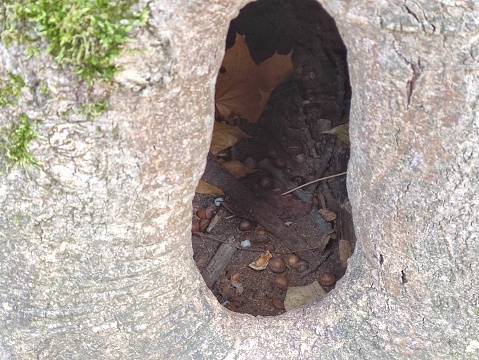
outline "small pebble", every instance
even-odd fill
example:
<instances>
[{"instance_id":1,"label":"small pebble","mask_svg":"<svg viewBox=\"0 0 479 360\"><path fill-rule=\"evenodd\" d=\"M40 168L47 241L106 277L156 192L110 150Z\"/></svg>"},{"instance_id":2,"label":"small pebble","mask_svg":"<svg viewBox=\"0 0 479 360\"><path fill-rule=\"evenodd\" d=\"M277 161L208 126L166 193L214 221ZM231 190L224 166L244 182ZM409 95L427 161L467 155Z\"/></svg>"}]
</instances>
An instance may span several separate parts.
<instances>
[{"instance_id":1,"label":"small pebble","mask_svg":"<svg viewBox=\"0 0 479 360\"><path fill-rule=\"evenodd\" d=\"M224 198L222 197L218 197L214 199L214 205L216 206L220 206L221 204L224 200Z\"/></svg>"},{"instance_id":2,"label":"small pebble","mask_svg":"<svg viewBox=\"0 0 479 360\"><path fill-rule=\"evenodd\" d=\"M244 248L250 247L251 246L251 242L248 240L244 240L240 242L240 246Z\"/></svg>"}]
</instances>

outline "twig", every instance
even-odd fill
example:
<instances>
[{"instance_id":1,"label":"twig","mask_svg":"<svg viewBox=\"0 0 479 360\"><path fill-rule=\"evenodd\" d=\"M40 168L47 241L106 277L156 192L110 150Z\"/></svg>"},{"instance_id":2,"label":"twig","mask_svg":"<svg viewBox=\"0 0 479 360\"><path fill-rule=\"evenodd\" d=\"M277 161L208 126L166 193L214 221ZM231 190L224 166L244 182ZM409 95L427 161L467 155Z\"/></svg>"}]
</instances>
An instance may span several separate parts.
<instances>
[{"instance_id":1,"label":"twig","mask_svg":"<svg viewBox=\"0 0 479 360\"><path fill-rule=\"evenodd\" d=\"M317 271L322 264L327 260L332 253L332 251L331 250L327 250L322 256L320 262L316 265L309 268L302 272L299 276L301 278L303 278L308 275L312 273Z\"/></svg>"},{"instance_id":2,"label":"twig","mask_svg":"<svg viewBox=\"0 0 479 360\"><path fill-rule=\"evenodd\" d=\"M348 172L344 172L342 173L341 173L325 177L311 181L300 186L294 188L288 191L281 194L282 195L286 195L295 191L302 188L312 184L315 183L332 178L344 175L348 174L346 173Z\"/></svg>"},{"instance_id":3,"label":"twig","mask_svg":"<svg viewBox=\"0 0 479 360\"><path fill-rule=\"evenodd\" d=\"M253 252L264 252L267 250L263 249L246 248L236 245L235 245L212 235L210 235L202 233L198 233L193 236L197 236L204 240L205 239L213 240L219 242L223 243L227 243L229 245L234 247L239 250ZM273 254L286 255L307 250L315 250L320 248L323 246L320 246L316 247L311 247L295 250L284 252L269 251Z\"/></svg>"}]
</instances>

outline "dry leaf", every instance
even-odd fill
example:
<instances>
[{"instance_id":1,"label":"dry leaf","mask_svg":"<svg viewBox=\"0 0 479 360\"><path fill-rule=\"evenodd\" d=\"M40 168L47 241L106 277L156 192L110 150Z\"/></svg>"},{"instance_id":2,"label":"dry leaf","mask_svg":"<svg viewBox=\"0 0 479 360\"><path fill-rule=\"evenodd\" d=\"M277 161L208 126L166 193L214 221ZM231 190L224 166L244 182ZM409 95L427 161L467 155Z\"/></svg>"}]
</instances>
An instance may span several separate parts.
<instances>
[{"instance_id":1,"label":"dry leaf","mask_svg":"<svg viewBox=\"0 0 479 360\"><path fill-rule=\"evenodd\" d=\"M271 253L268 250L257 257L253 262L249 264L249 267L255 270L264 270L267 266L269 262L269 261L272 257Z\"/></svg>"},{"instance_id":2,"label":"dry leaf","mask_svg":"<svg viewBox=\"0 0 479 360\"><path fill-rule=\"evenodd\" d=\"M251 136L241 130L239 127L226 124L221 122L215 121L210 149L211 153L215 155L219 152L233 145L241 138L245 137L250 138Z\"/></svg>"},{"instance_id":3,"label":"dry leaf","mask_svg":"<svg viewBox=\"0 0 479 360\"><path fill-rule=\"evenodd\" d=\"M345 123L345 124L340 125L333 128L327 131L323 131L322 133L325 134L330 134L335 135L337 136L339 140L348 145L350 145L349 132L349 123Z\"/></svg>"},{"instance_id":4,"label":"dry leaf","mask_svg":"<svg viewBox=\"0 0 479 360\"><path fill-rule=\"evenodd\" d=\"M351 255L351 245L350 241L345 240L341 239L338 244L339 244L339 254L340 262L342 267L345 268L347 267L347 261Z\"/></svg>"},{"instance_id":5,"label":"dry leaf","mask_svg":"<svg viewBox=\"0 0 479 360\"><path fill-rule=\"evenodd\" d=\"M195 191L196 193L208 195L206 194L213 194L224 195L224 194L223 190L217 187L212 185L201 179L200 180Z\"/></svg>"},{"instance_id":6,"label":"dry leaf","mask_svg":"<svg viewBox=\"0 0 479 360\"><path fill-rule=\"evenodd\" d=\"M234 46L226 50L225 55L220 72L218 76L216 87L216 106L221 115L226 119L230 119L236 117L244 117L250 122L255 123L259 118L274 88L288 76L292 69L291 52L287 55L280 55L276 54L262 62L257 66L252 59L245 41L245 36L237 34Z\"/></svg>"},{"instance_id":7,"label":"dry leaf","mask_svg":"<svg viewBox=\"0 0 479 360\"><path fill-rule=\"evenodd\" d=\"M255 172L259 170L257 169L252 169L248 167L247 167L238 160L230 160L232 161L224 162L223 164L229 172L235 176L238 179L248 174L254 173Z\"/></svg>"},{"instance_id":8,"label":"dry leaf","mask_svg":"<svg viewBox=\"0 0 479 360\"><path fill-rule=\"evenodd\" d=\"M336 213L330 210L326 209L319 209L319 212L325 221L334 221L337 217Z\"/></svg>"},{"instance_id":9,"label":"dry leaf","mask_svg":"<svg viewBox=\"0 0 479 360\"><path fill-rule=\"evenodd\" d=\"M310 284L305 286L295 287L288 287L286 297L284 303L285 309L288 311L305 305L309 303L318 298L324 297L327 294L317 281Z\"/></svg>"}]
</instances>

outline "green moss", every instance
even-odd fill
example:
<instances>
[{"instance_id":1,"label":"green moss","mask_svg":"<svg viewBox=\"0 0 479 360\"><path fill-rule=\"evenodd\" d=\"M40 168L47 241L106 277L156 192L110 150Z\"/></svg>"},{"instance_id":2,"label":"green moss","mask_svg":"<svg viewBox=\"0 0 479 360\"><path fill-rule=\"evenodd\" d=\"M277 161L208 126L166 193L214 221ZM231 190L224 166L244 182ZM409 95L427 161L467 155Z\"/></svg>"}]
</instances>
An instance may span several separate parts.
<instances>
[{"instance_id":1,"label":"green moss","mask_svg":"<svg viewBox=\"0 0 479 360\"><path fill-rule=\"evenodd\" d=\"M20 166L24 168L31 166L39 166L38 162L35 159L33 153L29 151L30 142L33 140L38 138L38 134L32 127L31 121L26 114L22 113L19 117L19 122L12 124L10 128L2 129L0 132L0 151L5 161L7 169L8 170L16 166Z\"/></svg>"},{"instance_id":2,"label":"green moss","mask_svg":"<svg viewBox=\"0 0 479 360\"><path fill-rule=\"evenodd\" d=\"M7 105L13 105L17 101L21 94L21 90L25 85L23 78L21 76L11 73L7 73L8 79L6 80L0 81L0 107Z\"/></svg>"},{"instance_id":3,"label":"green moss","mask_svg":"<svg viewBox=\"0 0 479 360\"><path fill-rule=\"evenodd\" d=\"M110 81L116 71L113 58L121 52L123 46L128 40L128 32L136 25L146 25L147 13L146 9L138 13L133 13L130 9L138 0L63 0L4 0L0 6L1 38L6 44L12 41L33 43L41 37L45 39L48 43L47 51L53 56L58 63L68 65L82 78L86 79L91 83L96 79ZM38 48L31 44L27 48L29 56L36 55Z\"/></svg>"},{"instance_id":4,"label":"green moss","mask_svg":"<svg viewBox=\"0 0 479 360\"><path fill-rule=\"evenodd\" d=\"M49 95L50 93L50 91L48 87L44 82L40 87L39 92L44 95Z\"/></svg>"},{"instance_id":5,"label":"green moss","mask_svg":"<svg viewBox=\"0 0 479 360\"><path fill-rule=\"evenodd\" d=\"M100 115L107 110L107 101L104 99L91 103L83 104L81 109L81 113L85 115L86 115L87 119L91 119Z\"/></svg>"}]
</instances>

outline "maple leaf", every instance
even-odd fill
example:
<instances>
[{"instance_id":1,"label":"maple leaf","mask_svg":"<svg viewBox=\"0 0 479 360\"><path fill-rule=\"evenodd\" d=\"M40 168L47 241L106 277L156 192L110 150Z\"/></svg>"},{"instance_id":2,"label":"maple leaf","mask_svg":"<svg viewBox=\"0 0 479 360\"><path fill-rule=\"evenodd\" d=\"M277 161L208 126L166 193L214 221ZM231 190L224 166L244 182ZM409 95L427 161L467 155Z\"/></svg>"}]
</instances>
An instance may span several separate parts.
<instances>
[{"instance_id":1,"label":"maple leaf","mask_svg":"<svg viewBox=\"0 0 479 360\"><path fill-rule=\"evenodd\" d=\"M252 123L257 122L268 100L271 93L278 84L285 80L292 70L292 63L291 59L292 51L286 55L280 55L276 54L257 65L256 65L251 56L245 40L245 36L236 34L235 45L227 50L225 54L216 85L216 105L220 113L225 119L229 119L237 117L243 117Z\"/></svg>"},{"instance_id":2,"label":"maple leaf","mask_svg":"<svg viewBox=\"0 0 479 360\"><path fill-rule=\"evenodd\" d=\"M223 166L236 178L238 179L247 175L255 172L259 170L257 169L252 169L246 166L238 160L231 160L226 162L222 162Z\"/></svg>"},{"instance_id":3,"label":"maple leaf","mask_svg":"<svg viewBox=\"0 0 479 360\"><path fill-rule=\"evenodd\" d=\"M251 138L251 136L241 130L239 127L226 124L221 122L215 121L214 126L212 138L210 148L211 153L215 155L219 152L235 144L239 139L244 137Z\"/></svg>"},{"instance_id":4,"label":"maple leaf","mask_svg":"<svg viewBox=\"0 0 479 360\"><path fill-rule=\"evenodd\" d=\"M349 146L350 145L349 132L349 123L345 123L335 127L327 131L320 132L324 134L329 134L337 136L338 139L344 143Z\"/></svg>"},{"instance_id":5,"label":"maple leaf","mask_svg":"<svg viewBox=\"0 0 479 360\"><path fill-rule=\"evenodd\" d=\"M224 191L216 186L212 185L201 179L200 180L195 191L196 193L203 194L207 195L210 194L224 195Z\"/></svg>"}]
</instances>

